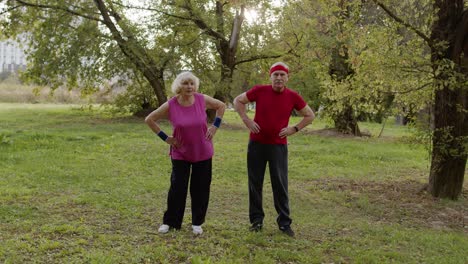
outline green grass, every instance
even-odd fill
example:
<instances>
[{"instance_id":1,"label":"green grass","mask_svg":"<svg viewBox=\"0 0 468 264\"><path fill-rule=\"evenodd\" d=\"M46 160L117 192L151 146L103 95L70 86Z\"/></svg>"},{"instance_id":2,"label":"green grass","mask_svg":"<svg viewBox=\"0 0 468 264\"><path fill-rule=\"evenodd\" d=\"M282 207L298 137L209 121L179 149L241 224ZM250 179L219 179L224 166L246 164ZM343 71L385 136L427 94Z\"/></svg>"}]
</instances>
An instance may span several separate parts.
<instances>
[{"instance_id":1,"label":"green grass","mask_svg":"<svg viewBox=\"0 0 468 264\"><path fill-rule=\"evenodd\" d=\"M189 203L182 230L164 235L157 234L165 206L171 168L167 146L153 135L141 119L123 116L111 116L99 111L82 110L79 106L12 104L0 104L0 262L7 263L468 263L468 240L466 186L463 197L458 201L438 200L419 190L427 180L429 164L425 147L402 140L410 131L403 127L387 124L384 138L331 137L314 134L315 130L327 127L327 122L318 120L307 130L289 138L290 202L296 238L292 239L280 234L275 224L276 213L273 206L270 182L267 176L264 187L265 227L261 233L249 233L248 228L248 200L245 157L248 135L235 113L228 111L225 118L226 122L216 136L212 189L207 219L202 237L194 237L190 231L190 216ZM381 125L362 123L369 131ZM170 133L169 123L162 123L163 128Z\"/></svg>"}]
</instances>

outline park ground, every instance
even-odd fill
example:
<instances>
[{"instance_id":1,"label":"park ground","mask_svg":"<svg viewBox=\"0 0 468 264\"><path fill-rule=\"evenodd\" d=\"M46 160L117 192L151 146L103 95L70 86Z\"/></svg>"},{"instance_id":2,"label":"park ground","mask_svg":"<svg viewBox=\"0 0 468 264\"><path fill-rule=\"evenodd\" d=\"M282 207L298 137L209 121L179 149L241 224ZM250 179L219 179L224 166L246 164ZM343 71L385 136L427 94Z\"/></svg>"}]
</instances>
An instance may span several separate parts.
<instances>
[{"instance_id":1,"label":"park ground","mask_svg":"<svg viewBox=\"0 0 468 264\"><path fill-rule=\"evenodd\" d=\"M377 139L382 124L364 123L359 124L372 136L360 138L338 135L329 130L327 121L319 118L309 127L289 139L289 181L290 199L295 239L281 234L276 227L270 182L266 176L264 188L265 226L261 233L248 232L248 198L245 160L248 134L235 113L229 110L214 140L215 152L210 204L203 234L195 237L190 231L190 199L188 199L183 229L163 235L157 233L165 208L171 166L167 146L152 134L141 118L111 114L96 107L73 105L0 103L0 262L5 263L468 263L468 187L465 179L462 196L456 201L433 198L424 189L429 173L429 151L421 138L412 128L396 125L389 119L381 137ZM170 125L164 121L161 126L169 133Z\"/></svg>"}]
</instances>

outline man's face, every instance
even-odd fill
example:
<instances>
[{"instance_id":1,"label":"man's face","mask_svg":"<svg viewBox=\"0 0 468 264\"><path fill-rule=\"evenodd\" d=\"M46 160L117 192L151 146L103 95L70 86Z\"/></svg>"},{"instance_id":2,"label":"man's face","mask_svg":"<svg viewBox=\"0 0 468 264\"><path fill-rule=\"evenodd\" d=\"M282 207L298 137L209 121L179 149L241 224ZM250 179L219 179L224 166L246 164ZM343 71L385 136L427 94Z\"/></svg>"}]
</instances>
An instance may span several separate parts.
<instances>
[{"instance_id":1,"label":"man's face","mask_svg":"<svg viewBox=\"0 0 468 264\"><path fill-rule=\"evenodd\" d=\"M281 92L284 88L288 80L288 74L284 71L280 70L276 70L278 71L274 71L271 75L270 78L272 82L273 89L278 92Z\"/></svg>"}]
</instances>

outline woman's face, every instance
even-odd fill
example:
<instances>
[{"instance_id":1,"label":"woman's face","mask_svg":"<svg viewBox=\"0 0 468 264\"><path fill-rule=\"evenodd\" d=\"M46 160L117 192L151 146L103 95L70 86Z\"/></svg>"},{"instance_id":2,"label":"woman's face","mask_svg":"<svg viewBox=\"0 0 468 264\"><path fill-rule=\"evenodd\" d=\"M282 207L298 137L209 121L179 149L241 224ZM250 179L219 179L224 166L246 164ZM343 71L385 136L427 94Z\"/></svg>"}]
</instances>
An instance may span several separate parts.
<instances>
[{"instance_id":1,"label":"woman's face","mask_svg":"<svg viewBox=\"0 0 468 264\"><path fill-rule=\"evenodd\" d=\"M195 82L194 81L190 79L185 79L187 80L183 80L181 84L180 94L185 96L189 96L194 94L196 90L195 86Z\"/></svg>"}]
</instances>

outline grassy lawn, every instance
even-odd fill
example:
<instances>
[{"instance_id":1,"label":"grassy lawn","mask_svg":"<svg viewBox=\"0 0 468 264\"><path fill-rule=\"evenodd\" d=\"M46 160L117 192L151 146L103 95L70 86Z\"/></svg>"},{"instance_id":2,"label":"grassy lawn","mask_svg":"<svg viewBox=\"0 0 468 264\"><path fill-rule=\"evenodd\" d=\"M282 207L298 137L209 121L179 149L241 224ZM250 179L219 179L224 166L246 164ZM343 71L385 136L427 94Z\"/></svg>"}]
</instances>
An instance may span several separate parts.
<instances>
[{"instance_id":1,"label":"grassy lawn","mask_svg":"<svg viewBox=\"0 0 468 264\"><path fill-rule=\"evenodd\" d=\"M122 116L110 116L98 111L81 110L79 106L33 104L0 104L0 262L5 263L468 263L468 188L465 180L463 197L458 201L434 199L422 189L428 178L428 151L421 145L408 143L409 129L388 123L381 138L360 138L327 136L317 132L328 126L327 122L318 120L311 127L289 139L290 202L296 238L286 237L277 230L269 176L264 185L265 228L261 233L249 233L246 158L248 134L235 113L227 111L224 124L216 136L211 198L203 235L196 237L191 233L189 199L182 230L162 235L157 233L165 207L171 169L167 145L153 135L141 119ZM380 125L361 123L361 127L376 135L380 130ZM170 132L169 123L162 123L165 131Z\"/></svg>"}]
</instances>

